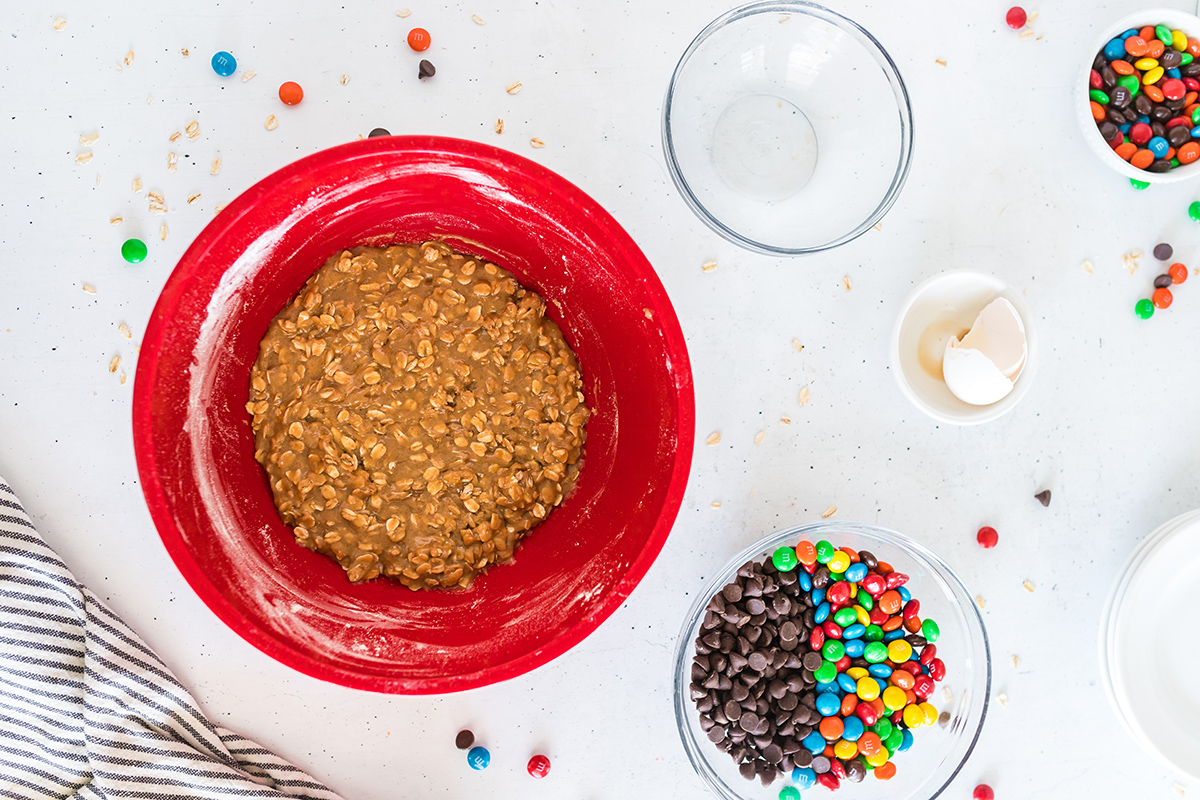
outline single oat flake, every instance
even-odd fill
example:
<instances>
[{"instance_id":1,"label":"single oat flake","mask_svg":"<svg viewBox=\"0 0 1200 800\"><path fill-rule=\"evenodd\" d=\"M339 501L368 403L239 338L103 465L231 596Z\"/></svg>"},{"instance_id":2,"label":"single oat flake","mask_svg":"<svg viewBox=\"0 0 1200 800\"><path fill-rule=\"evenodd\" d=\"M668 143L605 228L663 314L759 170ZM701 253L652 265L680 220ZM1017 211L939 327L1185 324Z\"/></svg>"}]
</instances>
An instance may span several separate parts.
<instances>
[{"instance_id":1,"label":"single oat flake","mask_svg":"<svg viewBox=\"0 0 1200 800\"><path fill-rule=\"evenodd\" d=\"M278 126L278 122L276 117L272 114L267 117L264 124L265 129L269 131L275 130Z\"/></svg>"},{"instance_id":2,"label":"single oat flake","mask_svg":"<svg viewBox=\"0 0 1200 800\"><path fill-rule=\"evenodd\" d=\"M713 431L715 432L710 433L706 439L706 445L713 446L721 442L721 434L717 431Z\"/></svg>"},{"instance_id":3,"label":"single oat flake","mask_svg":"<svg viewBox=\"0 0 1200 800\"><path fill-rule=\"evenodd\" d=\"M821 515L822 518L828 518L836 514L838 509L837 505L830 505Z\"/></svg>"},{"instance_id":4,"label":"single oat flake","mask_svg":"<svg viewBox=\"0 0 1200 800\"><path fill-rule=\"evenodd\" d=\"M1018 655L1014 654L1011 657L1011 661L1014 668L1019 668L1020 660Z\"/></svg>"},{"instance_id":5,"label":"single oat flake","mask_svg":"<svg viewBox=\"0 0 1200 800\"><path fill-rule=\"evenodd\" d=\"M780 418L780 425L789 425L793 422L790 417L785 415Z\"/></svg>"},{"instance_id":6,"label":"single oat flake","mask_svg":"<svg viewBox=\"0 0 1200 800\"><path fill-rule=\"evenodd\" d=\"M135 177L131 183L131 188L134 193L140 193L144 187L140 178Z\"/></svg>"},{"instance_id":7,"label":"single oat flake","mask_svg":"<svg viewBox=\"0 0 1200 800\"><path fill-rule=\"evenodd\" d=\"M1008 696L1004 693L999 693L996 698L998 703L1002 706L1007 706L1008 702Z\"/></svg>"},{"instance_id":8,"label":"single oat flake","mask_svg":"<svg viewBox=\"0 0 1200 800\"><path fill-rule=\"evenodd\" d=\"M99 138L99 134L91 134L89 135L81 135L79 139L79 143L84 146L90 147L97 142Z\"/></svg>"},{"instance_id":9,"label":"single oat flake","mask_svg":"<svg viewBox=\"0 0 1200 800\"><path fill-rule=\"evenodd\" d=\"M1084 260L1081 265L1083 271L1088 274L1094 274L1094 267L1093 263L1089 260Z\"/></svg>"},{"instance_id":10,"label":"single oat flake","mask_svg":"<svg viewBox=\"0 0 1200 800\"><path fill-rule=\"evenodd\" d=\"M793 348L798 352L803 352L803 344L797 339L793 337L792 342Z\"/></svg>"},{"instance_id":11,"label":"single oat flake","mask_svg":"<svg viewBox=\"0 0 1200 800\"><path fill-rule=\"evenodd\" d=\"M517 94L523 88L523 84L519 81L514 82L507 86L506 91L508 94L513 95Z\"/></svg>"},{"instance_id":12,"label":"single oat flake","mask_svg":"<svg viewBox=\"0 0 1200 800\"><path fill-rule=\"evenodd\" d=\"M243 83L247 82L254 78L257 74L255 70L249 69L244 72L241 79Z\"/></svg>"},{"instance_id":13,"label":"single oat flake","mask_svg":"<svg viewBox=\"0 0 1200 800\"><path fill-rule=\"evenodd\" d=\"M339 81L340 85L345 86L349 84L350 78L347 74L342 74Z\"/></svg>"},{"instance_id":14,"label":"single oat flake","mask_svg":"<svg viewBox=\"0 0 1200 800\"><path fill-rule=\"evenodd\" d=\"M545 145L544 141L537 137L530 138L530 144L533 148L538 149L543 148Z\"/></svg>"},{"instance_id":15,"label":"single oat flake","mask_svg":"<svg viewBox=\"0 0 1200 800\"><path fill-rule=\"evenodd\" d=\"M134 62L135 57L134 53L131 49L124 58L124 64L127 66L131 66Z\"/></svg>"},{"instance_id":16,"label":"single oat flake","mask_svg":"<svg viewBox=\"0 0 1200 800\"><path fill-rule=\"evenodd\" d=\"M1019 33L1019 39L1026 40L1034 38L1035 34L1033 30L1026 28Z\"/></svg>"},{"instance_id":17,"label":"single oat flake","mask_svg":"<svg viewBox=\"0 0 1200 800\"><path fill-rule=\"evenodd\" d=\"M765 431L761 430L756 433L754 440L754 445L760 445L764 441L765 437Z\"/></svg>"},{"instance_id":18,"label":"single oat flake","mask_svg":"<svg viewBox=\"0 0 1200 800\"><path fill-rule=\"evenodd\" d=\"M1172 784L1171 788L1174 793L1179 797L1185 797L1186 790L1185 786L1176 782Z\"/></svg>"},{"instance_id":19,"label":"single oat flake","mask_svg":"<svg viewBox=\"0 0 1200 800\"><path fill-rule=\"evenodd\" d=\"M177 152L168 152L167 163L167 168L168 172L174 172L177 170L178 158Z\"/></svg>"},{"instance_id":20,"label":"single oat flake","mask_svg":"<svg viewBox=\"0 0 1200 800\"><path fill-rule=\"evenodd\" d=\"M847 275L843 277L842 282L843 288L848 291L852 290L852 285L851 278Z\"/></svg>"},{"instance_id":21,"label":"single oat flake","mask_svg":"<svg viewBox=\"0 0 1200 800\"><path fill-rule=\"evenodd\" d=\"M118 354L111 359L108 370L111 374L115 374L120 366L121 362L121 358Z\"/></svg>"},{"instance_id":22,"label":"single oat flake","mask_svg":"<svg viewBox=\"0 0 1200 800\"><path fill-rule=\"evenodd\" d=\"M947 66L947 61L944 59L940 59L940 58L935 61L935 62L938 66L945 67Z\"/></svg>"},{"instance_id":23,"label":"single oat flake","mask_svg":"<svg viewBox=\"0 0 1200 800\"><path fill-rule=\"evenodd\" d=\"M165 198L160 192L150 191L147 194L149 205L149 209L151 213L159 214L163 214L167 213Z\"/></svg>"},{"instance_id":24,"label":"single oat flake","mask_svg":"<svg viewBox=\"0 0 1200 800\"><path fill-rule=\"evenodd\" d=\"M164 241L168 239L169 231L167 224L165 222L161 224L159 232L160 236L160 239Z\"/></svg>"},{"instance_id":25,"label":"single oat flake","mask_svg":"<svg viewBox=\"0 0 1200 800\"><path fill-rule=\"evenodd\" d=\"M97 293L96 289L92 286L88 284L82 284L82 290L86 293L95 295Z\"/></svg>"},{"instance_id":26,"label":"single oat flake","mask_svg":"<svg viewBox=\"0 0 1200 800\"><path fill-rule=\"evenodd\" d=\"M189 140L190 141L194 141L200 137L200 127L198 121L194 120L185 127L185 132Z\"/></svg>"},{"instance_id":27,"label":"single oat flake","mask_svg":"<svg viewBox=\"0 0 1200 800\"><path fill-rule=\"evenodd\" d=\"M179 131L174 131L169 137L169 142L174 144L179 142L181 140L182 136Z\"/></svg>"},{"instance_id":28,"label":"single oat flake","mask_svg":"<svg viewBox=\"0 0 1200 800\"><path fill-rule=\"evenodd\" d=\"M181 48L181 52L182 56L186 58L190 56L190 52L188 48L184 47L186 48Z\"/></svg>"},{"instance_id":29,"label":"single oat flake","mask_svg":"<svg viewBox=\"0 0 1200 800\"><path fill-rule=\"evenodd\" d=\"M720 509L722 504L718 501L714 501L709 505L714 509Z\"/></svg>"},{"instance_id":30,"label":"single oat flake","mask_svg":"<svg viewBox=\"0 0 1200 800\"><path fill-rule=\"evenodd\" d=\"M411 10L407 9L404 9L397 12L397 17L403 18L407 18L411 14Z\"/></svg>"},{"instance_id":31,"label":"single oat flake","mask_svg":"<svg viewBox=\"0 0 1200 800\"><path fill-rule=\"evenodd\" d=\"M119 381L120 385L124 385L127 379L126 372L122 369L119 376Z\"/></svg>"},{"instance_id":32,"label":"single oat flake","mask_svg":"<svg viewBox=\"0 0 1200 800\"><path fill-rule=\"evenodd\" d=\"M1032 593L1035 591L1035 587L1031 580L1025 580L1022 585L1024 589L1028 592Z\"/></svg>"},{"instance_id":33,"label":"single oat flake","mask_svg":"<svg viewBox=\"0 0 1200 800\"><path fill-rule=\"evenodd\" d=\"M123 322L118 325L118 331L123 337L127 339L131 339L131 328L125 323Z\"/></svg>"},{"instance_id":34,"label":"single oat flake","mask_svg":"<svg viewBox=\"0 0 1200 800\"><path fill-rule=\"evenodd\" d=\"M90 162L93 157L93 153L90 151L84 151L76 155L75 161L80 164L86 164Z\"/></svg>"},{"instance_id":35,"label":"single oat flake","mask_svg":"<svg viewBox=\"0 0 1200 800\"><path fill-rule=\"evenodd\" d=\"M471 18L473 22L478 25L484 26L485 22L480 16L473 14Z\"/></svg>"},{"instance_id":36,"label":"single oat flake","mask_svg":"<svg viewBox=\"0 0 1200 800\"><path fill-rule=\"evenodd\" d=\"M982 595L978 595L975 599L976 603L980 609L984 609L986 606L986 600Z\"/></svg>"},{"instance_id":37,"label":"single oat flake","mask_svg":"<svg viewBox=\"0 0 1200 800\"><path fill-rule=\"evenodd\" d=\"M808 387L803 387L799 392L798 399L801 406L806 406L810 401L810 391Z\"/></svg>"},{"instance_id":38,"label":"single oat flake","mask_svg":"<svg viewBox=\"0 0 1200 800\"><path fill-rule=\"evenodd\" d=\"M505 123L502 118L498 118L495 123L494 129L497 134L503 134L505 127Z\"/></svg>"},{"instance_id":39,"label":"single oat flake","mask_svg":"<svg viewBox=\"0 0 1200 800\"><path fill-rule=\"evenodd\" d=\"M56 31L60 31L64 29L67 24L67 20L62 17L58 17L53 20L53 29Z\"/></svg>"},{"instance_id":40,"label":"single oat flake","mask_svg":"<svg viewBox=\"0 0 1200 800\"><path fill-rule=\"evenodd\" d=\"M215 176L220 172L222 165L222 160L218 157L213 160L210 170L210 174Z\"/></svg>"},{"instance_id":41,"label":"single oat flake","mask_svg":"<svg viewBox=\"0 0 1200 800\"><path fill-rule=\"evenodd\" d=\"M186 201L188 205L192 204L201 197L201 193L199 191L188 196Z\"/></svg>"},{"instance_id":42,"label":"single oat flake","mask_svg":"<svg viewBox=\"0 0 1200 800\"><path fill-rule=\"evenodd\" d=\"M702 263L701 267L703 272L714 272L717 268L717 262L714 260L710 260Z\"/></svg>"},{"instance_id":43,"label":"single oat flake","mask_svg":"<svg viewBox=\"0 0 1200 800\"><path fill-rule=\"evenodd\" d=\"M120 216L115 216L110 219L110 225L118 225L123 222L123 218Z\"/></svg>"}]
</instances>

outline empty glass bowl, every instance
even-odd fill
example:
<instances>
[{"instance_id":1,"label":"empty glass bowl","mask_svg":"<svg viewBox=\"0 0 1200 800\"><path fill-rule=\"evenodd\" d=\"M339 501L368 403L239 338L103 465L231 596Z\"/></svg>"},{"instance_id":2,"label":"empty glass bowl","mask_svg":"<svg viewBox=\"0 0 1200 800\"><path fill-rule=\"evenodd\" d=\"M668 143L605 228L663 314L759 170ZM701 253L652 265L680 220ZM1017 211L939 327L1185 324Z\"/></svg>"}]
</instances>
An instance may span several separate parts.
<instances>
[{"instance_id":1,"label":"empty glass bowl","mask_svg":"<svg viewBox=\"0 0 1200 800\"><path fill-rule=\"evenodd\" d=\"M739 567L749 561L768 560L776 549L806 539L814 543L824 538L839 548L845 546L868 551L910 577L907 586L920 605L921 617L935 620L940 628L936 655L946 663L946 678L938 683L929 701L950 718L947 724L917 728L911 748L895 755L896 775L884 782L869 774L861 784L843 782L838 796L851 800L932 800L943 792L964 765L976 743L987 712L991 681L990 650L986 631L971 595L948 566L926 547L893 531L867 524L824 522L782 530L754 543L732 558L696 597L677 643L674 682L674 701L677 724L687 756L708 787L722 800L778 800L781 788L791 783L784 775L768 787L742 777L733 759L709 740L701 726L699 714L690 696L692 661L706 606L715 593L734 579Z\"/></svg>"},{"instance_id":2,"label":"empty glass bowl","mask_svg":"<svg viewBox=\"0 0 1200 800\"><path fill-rule=\"evenodd\" d=\"M895 202L910 168L913 131L912 109L903 81L885 49L864 28L827 8L799 0L769 0L739 7L711 22L686 49L672 76L664 104L662 130L667 164L675 183L688 205L713 230L741 247L768 254L796 255L821 251L849 242L875 225Z\"/></svg>"}]
</instances>

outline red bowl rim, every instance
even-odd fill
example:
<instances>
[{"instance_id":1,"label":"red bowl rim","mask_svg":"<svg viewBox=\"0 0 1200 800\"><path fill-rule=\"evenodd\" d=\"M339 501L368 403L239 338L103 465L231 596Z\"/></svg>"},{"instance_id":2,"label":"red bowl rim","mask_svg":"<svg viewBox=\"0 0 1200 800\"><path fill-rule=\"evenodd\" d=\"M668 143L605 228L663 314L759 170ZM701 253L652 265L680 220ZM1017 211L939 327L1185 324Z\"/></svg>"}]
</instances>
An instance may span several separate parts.
<instances>
[{"instance_id":1,"label":"red bowl rim","mask_svg":"<svg viewBox=\"0 0 1200 800\"><path fill-rule=\"evenodd\" d=\"M135 378L132 413L133 438L136 462L149 512L165 548L193 591L228 627L259 650L299 672L348 687L384 693L438 694L480 687L519 676L556 658L586 638L626 600L656 559L674 525L688 481L694 441L695 414L692 375L685 340L674 309L656 272L628 233L597 202L567 179L531 160L499 148L470 140L433 136L389 136L337 145L297 160L263 178L232 201L200 233L180 259L159 296L144 333ZM214 585L186 545L158 475L153 450L152 398L160 351L170 317L191 272L211 246L254 209L259 198L292 179L377 148L400 152L437 152L496 161L566 195L587 213L592 222L605 230L614 247L640 257L651 269L640 278L646 302L661 326L676 383L678 426L674 464L658 519L646 543L621 580L596 605L593 610L551 641L514 659L470 673L438 678L388 678L365 674L317 659L284 643L242 614Z\"/></svg>"}]
</instances>

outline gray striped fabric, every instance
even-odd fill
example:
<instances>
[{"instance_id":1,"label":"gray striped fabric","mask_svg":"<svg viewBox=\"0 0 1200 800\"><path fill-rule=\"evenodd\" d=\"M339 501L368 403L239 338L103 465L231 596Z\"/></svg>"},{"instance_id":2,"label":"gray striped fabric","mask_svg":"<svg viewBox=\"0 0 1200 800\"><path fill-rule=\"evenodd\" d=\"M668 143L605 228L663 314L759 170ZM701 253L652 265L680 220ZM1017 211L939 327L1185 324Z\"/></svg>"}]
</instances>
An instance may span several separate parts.
<instances>
[{"instance_id":1,"label":"gray striped fabric","mask_svg":"<svg viewBox=\"0 0 1200 800\"><path fill-rule=\"evenodd\" d=\"M7 483L0 479L0 799L43 800L50 798L130 798L135 800L301 798L339 800L337 795L300 770L247 739L208 722L190 695L155 654L91 592L79 584L58 556L42 540Z\"/></svg>"}]
</instances>

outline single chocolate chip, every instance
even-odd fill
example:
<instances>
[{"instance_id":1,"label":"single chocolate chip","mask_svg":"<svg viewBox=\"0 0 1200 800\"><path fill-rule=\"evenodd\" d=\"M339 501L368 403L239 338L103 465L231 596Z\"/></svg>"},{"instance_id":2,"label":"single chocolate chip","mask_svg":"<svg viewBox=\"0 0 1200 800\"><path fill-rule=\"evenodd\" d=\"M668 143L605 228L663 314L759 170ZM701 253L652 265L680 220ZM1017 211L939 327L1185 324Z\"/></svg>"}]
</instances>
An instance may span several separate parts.
<instances>
[{"instance_id":1,"label":"single chocolate chip","mask_svg":"<svg viewBox=\"0 0 1200 800\"><path fill-rule=\"evenodd\" d=\"M829 759L823 755L819 755L814 757L811 763L811 769L818 774L823 774L829 772L831 768L831 764Z\"/></svg>"},{"instance_id":2,"label":"single chocolate chip","mask_svg":"<svg viewBox=\"0 0 1200 800\"><path fill-rule=\"evenodd\" d=\"M794 622L789 620L781 624L779 631L780 640L785 641L797 640L798 635L798 630Z\"/></svg>"},{"instance_id":3,"label":"single chocolate chip","mask_svg":"<svg viewBox=\"0 0 1200 800\"><path fill-rule=\"evenodd\" d=\"M760 773L759 776L761 784L765 787L773 783L777 775L777 770L771 766L765 766Z\"/></svg>"},{"instance_id":4,"label":"single chocolate chip","mask_svg":"<svg viewBox=\"0 0 1200 800\"><path fill-rule=\"evenodd\" d=\"M375 128L368 134L368 138L371 138L383 136L391 136L390 132L386 129L382 128Z\"/></svg>"},{"instance_id":5,"label":"single chocolate chip","mask_svg":"<svg viewBox=\"0 0 1200 800\"><path fill-rule=\"evenodd\" d=\"M742 587L737 583L729 583L722 589L722 594L727 602L734 603L739 602L742 598Z\"/></svg>"},{"instance_id":6,"label":"single chocolate chip","mask_svg":"<svg viewBox=\"0 0 1200 800\"><path fill-rule=\"evenodd\" d=\"M802 748L794 752L794 762L797 767L802 768L808 768L812 763L814 758L811 752Z\"/></svg>"},{"instance_id":7,"label":"single chocolate chip","mask_svg":"<svg viewBox=\"0 0 1200 800\"><path fill-rule=\"evenodd\" d=\"M792 608L792 604L789 598L784 594L777 594L772 601L772 606L775 612L781 615L786 615L790 613Z\"/></svg>"},{"instance_id":8,"label":"single chocolate chip","mask_svg":"<svg viewBox=\"0 0 1200 800\"><path fill-rule=\"evenodd\" d=\"M814 672L821 667L823 660L822 656L819 653L810 651L810 652L804 655L802 661L804 668Z\"/></svg>"},{"instance_id":9,"label":"single chocolate chip","mask_svg":"<svg viewBox=\"0 0 1200 800\"><path fill-rule=\"evenodd\" d=\"M1171 245L1167 243L1158 243L1153 249L1153 253L1155 258L1161 261L1165 261L1171 258L1173 253L1173 249Z\"/></svg>"},{"instance_id":10,"label":"single chocolate chip","mask_svg":"<svg viewBox=\"0 0 1200 800\"><path fill-rule=\"evenodd\" d=\"M747 761L739 764L739 772L746 780L753 780L756 775L756 771L754 762Z\"/></svg>"},{"instance_id":11,"label":"single chocolate chip","mask_svg":"<svg viewBox=\"0 0 1200 800\"><path fill-rule=\"evenodd\" d=\"M764 612L766 607L762 600L757 597L753 597L746 602L746 610L752 615L762 614Z\"/></svg>"},{"instance_id":12,"label":"single chocolate chip","mask_svg":"<svg viewBox=\"0 0 1200 800\"><path fill-rule=\"evenodd\" d=\"M763 584L760 578L754 576L747 579L743 591L744 597L753 598L761 597ZM751 611L752 614L762 613L757 612Z\"/></svg>"},{"instance_id":13,"label":"single chocolate chip","mask_svg":"<svg viewBox=\"0 0 1200 800\"><path fill-rule=\"evenodd\" d=\"M789 692L784 694L779 700L778 707L786 711L790 711L796 708L799 701L797 695Z\"/></svg>"},{"instance_id":14,"label":"single chocolate chip","mask_svg":"<svg viewBox=\"0 0 1200 800\"><path fill-rule=\"evenodd\" d=\"M436 69L430 61L422 59L419 63L418 74L419 79L423 79L433 77L436 73Z\"/></svg>"},{"instance_id":15,"label":"single chocolate chip","mask_svg":"<svg viewBox=\"0 0 1200 800\"><path fill-rule=\"evenodd\" d=\"M1044 507L1048 507L1051 501L1051 490L1044 490L1034 495L1035 497ZM1154 284L1156 288L1161 288L1161 286L1169 286L1170 277L1168 274L1157 277ZM1171 249L1170 245L1160 245L1154 249L1156 257L1159 251L1159 247L1166 247L1168 255L1160 257L1163 261L1170 257ZM1167 278L1168 283L1159 285L1159 281L1163 278Z\"/></svg>"},{"instance_id":16,"label":"single chocolate chip","mask_svg":"<svg viewBox=\"0 0 1200 800\"><path fill-rule=\"evenodd\" d=\"M782 748L776 744L772 743L763 748L763 756L769 763L778 764L782 759L783 755Z\"/></svg>"},{"instance_id":17,"label":"single chocolate chip","mask_svg":"<svg viewBox=\"0 0 1200 800\"><path fill-rule=\"evenodd\" d=\"M475 741L474 733L468 729L464 729L457 734L455 740L455 745L457 749L463 750L467 750L471 748Z\"/></svg>"},{"instance_id":18,"label":"single chocolate chip","mask_svg":"<svg viewBox=\"0 0 1200 800\"><path fill-rule=\"evenodd\" d=\"M1155 288L1166 288L1172 286L1173 280L1170 275L1164 274L1156 277L1153 284ZM1043 501L1043 505L1049 505L1049 496ZM1038 499L1041 500L1040 496Z\"/></svg>"},{"instance_id":19,"label":"single chocolate chip","mask_svg":"<svg viewBox=\"0 0 1200 800\"><path fill-rule=\"evenodd\" d=\"M740 716L738 720L738 726L744 731L752 734L759 724L759 719L755 713L748 711Z\"/></svg>"},{"instance_id":20,"label":"single chocolate chip","mask_svg":"<svg viewBox=\"0 0 1200 800\"><path fill-rule=\"evenodd\" d=\"M767 658L762 652L754 651L749 654L748 661L750 668L758 672L765 670L769 662Z\"/></svg>"}]
</instances>

